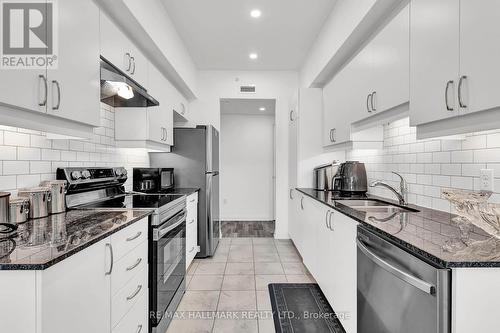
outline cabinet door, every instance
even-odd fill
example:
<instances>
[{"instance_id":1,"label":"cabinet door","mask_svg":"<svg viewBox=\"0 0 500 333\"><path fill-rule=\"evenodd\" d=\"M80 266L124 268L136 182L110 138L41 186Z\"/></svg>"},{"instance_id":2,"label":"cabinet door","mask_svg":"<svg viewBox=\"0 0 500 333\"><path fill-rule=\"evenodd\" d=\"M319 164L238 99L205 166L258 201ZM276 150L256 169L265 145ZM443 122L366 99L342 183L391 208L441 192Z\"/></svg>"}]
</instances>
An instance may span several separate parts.
<instances>
[{"instance_id":1,"label":"cabinet door","mask_svg":"<svg viewBox=\"0 0 500 333\"><path fill-rule=\"evenodd\" d=\"M316 236L315 247L316 245L315 255L317 259L317 268L315 273L313 273L315 279L328 300L328 286L333 276L330 271L332 254L330 251L330 237L331 231L328 227L330 221L332 221L334 211L323 204L323 208L321 211L316 222Z\"/></svg>"},{"instance_id":2,"label":"cabinet door","mask_svg":"<svg viewBox=\"0 0 500 333\"><path fill-rule=\"evenodd\" d=\"M50 114L94 126L100 126L100 88L99 39L99 9L93 1L87 0L60 0L57 7L59 11L58 19L59 53L57 69L48 69L49 87L49 94L47 110Z\"/></svg>"},{"instance_id":3,"label":"cabinet door","mask_svg":"<svg viewBox=\"0 0 500 333\"><path fill-rule=\"evenodd\" d=\"M41 320L42 332L59 333L67 333L69 326L71 332L77 333L100 332L110 332L110 275L106 275L106 271L110 268L110 255L109 249L110 239L107 238L47 269L42 272L41 291L41 302L42 316Z\"/></svg>"},{"instance_id":4,"label":"cabinet door","mask_svg":"<svg viewBox=\"0 0 500 333\"><path fill-rule=\"evenodd\" d=\"M128 48L130 48L124 51L131 54L131 68L128 73L132 79L133 79L142 86L148 89L150 88L148 77L149 63L146 57L141 53L137 47L130 42L129 41Z\"/></svg>"},{"instance_id":5,"label":"cabinet door","mask_svg":"<svg viewBox=\"0 0 500 333\"><path fill-rule=\"evenodd\" d=\"M375 93L373 96L373 112L381 112L393 108L409 101L409 6L406 6L370 43L370 47L372 66L373 86L372 88Z\"/></svg>"},{"instance_id":6,"label":"cabinet door","mask_svg":"<svg viewBox=\"0 0 500 333\"><path fill-rule=\"evenodd\" d=\"M331 244L331 252L334 257L331 267L332 271L329 273L336 278L330 281L331 295L330 301L332 306L335 311L345 314L345 316L340 316L340 321L348 333L356 333L357 294L357 254L356 247L357 223L350 218L342 214L338 213L334 217L331 224L333 230Z\"/></svg>"},{"instance_id":7,"label":"cabinet door","mask_svg":"<svg viewBox=\"0 0 500 333\"><path fill-rule=\"evenodd\" d=\"M458 104L456 100L456 90L458 85L459 61L459 1L453 0L412 0L410 6L410 119L411 125L417 125L452 117L458 115Z\"/></svg>"},{"instance_id":8,"label":"cabinet door","mask_svg":"<svg viewBox=\"0 0 500 333\"><path fill-rule=\"evenodd\" d=\"M500 107L500 79L500 67L498 63L500 56L500 16L500 2L495 0L483 0L479 2L472 0L460 0L460 74L468 78L463 79L461 92L462 104L462 112L475 112Z\"/></svg>"},{"instance_id":9,"label":"cabinet door","mask_svg":"<svg viewBox=\"0 0 500 333\"><path fill-rule=\"evenodd\" d=\"M351 116L348 111L349 105L349 98L346 91L353 88L344 85L347 79L346 71L341 70L323 90L323 145L326 146L346 142L350 140Z\"/></svg>"},{"instance_id":10,"label":"cabinet door","mask_svg":"<svg viewBox=\"0 0 500 333\"><path fill-rule=\"evenodd\" d=\"M369 97L376 89L376 81L375 74L373 70L372 43L370 43L358 53L355 57L344 69L342 86L345 87L343 93L346 97L346 103L344 112L349 116L352 122L366 118L372 115L375 111L372 110L372 101Z\"/></svg>"},{"instance_id":11,"label":"cabinet door","mask_svg":"<svg viewBox=\"0 0 500 333\"><path fill-rule=\"evenodd\" d=\"M100 45L101 55L114 65L124 72L129 74L132 69L131 50L131 43L121 30L101 11L100 14Z\"/></svg>"},{"instance_id":12,"label":"cabinet door","mask_svg":"<svg viewBox=\"0 0 500 333\"><path fill-rule=\"evenodd\" d=\"M150 140L153 141L165 144L173 145L173 113L171 105L172 99L172 90L173 88L168 81L158 69L152 65L149 68L149 90L154 97L155 95L159 102L159 106L148 108Z\"/></svg>"}]
</instances>

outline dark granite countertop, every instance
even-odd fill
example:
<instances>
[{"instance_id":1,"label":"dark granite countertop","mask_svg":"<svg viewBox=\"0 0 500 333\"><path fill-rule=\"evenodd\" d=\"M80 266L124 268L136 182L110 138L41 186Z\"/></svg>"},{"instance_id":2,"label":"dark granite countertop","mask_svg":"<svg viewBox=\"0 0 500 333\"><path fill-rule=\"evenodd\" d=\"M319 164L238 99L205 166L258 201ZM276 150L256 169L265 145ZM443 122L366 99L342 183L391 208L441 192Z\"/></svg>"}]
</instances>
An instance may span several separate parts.
<instances>
[{"instance_id":1,"label":"dark granite countertop","mask_svg":"<svg viewBox=\"0 0 500 333\"><path fill-rule=\"evenodd\" d=\"M200 191L200 188L175 188L171 190L167 193L178 194L180 194L188 196L192 194L193 193Z\"/></svg>"},{"instance_id":2,"label":"dark granite countertop","mask_svg":"<svg viewBox=\"0 0 500 333\"><path fill-rule=\"evenodd\" d=\"M342 204L342 199L350 199L345 197L340 197L337 193L304 188L297 188L298 191L332 208L361 223L362 226L386 237L408 251L438 266L446 268L471 267L500 267L500 242L491 242L491 237L479 228L471 227L468 237L464 238L458 225L452 220L456 215L444 212L413 205L407 207L419 211L392 214L372 212L368 213L363 211L354 209ZM384 198L368 195L366 198L382 200L397 205L396 201ZM482 244L475 247L475 251L470 251L474 244ZM465 246L466 242L470 247Z\"/></svg>"},{"instance_id":3,"label":"dark granite countertop","mask_svg":"<svg viewBox=\"0 0 500 333\"><path fill-rule=\"evenodd\" d=\"M73 255L95 243L151 214L153 211L143 210L71 210L64 213L55 214L45 218L35 219L19 225L16 233L10 237L0 239L0 270L43 270Z\"/></svg>"}]
</instances>

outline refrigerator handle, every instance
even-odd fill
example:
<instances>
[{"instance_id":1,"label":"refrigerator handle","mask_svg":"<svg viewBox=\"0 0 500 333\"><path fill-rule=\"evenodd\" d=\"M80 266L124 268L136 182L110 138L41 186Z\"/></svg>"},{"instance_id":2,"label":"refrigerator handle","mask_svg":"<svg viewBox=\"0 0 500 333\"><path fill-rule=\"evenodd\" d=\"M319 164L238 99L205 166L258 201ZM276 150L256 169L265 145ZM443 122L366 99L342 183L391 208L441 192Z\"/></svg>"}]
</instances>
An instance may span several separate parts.
<instances>
[{"instance_id":1,"label":"refrigerator handle","mask_svg":"<svg viewBox=\"0 0 500 333\"><path fill-rule=\"evenodd\" d=\"M206 207L207 213L207 217L209 230L212 230L212 196L213 178L214 174L210 173L207 178L207 189L206 193L207 203L207 209Z\"/></svg>"}]
</instances>

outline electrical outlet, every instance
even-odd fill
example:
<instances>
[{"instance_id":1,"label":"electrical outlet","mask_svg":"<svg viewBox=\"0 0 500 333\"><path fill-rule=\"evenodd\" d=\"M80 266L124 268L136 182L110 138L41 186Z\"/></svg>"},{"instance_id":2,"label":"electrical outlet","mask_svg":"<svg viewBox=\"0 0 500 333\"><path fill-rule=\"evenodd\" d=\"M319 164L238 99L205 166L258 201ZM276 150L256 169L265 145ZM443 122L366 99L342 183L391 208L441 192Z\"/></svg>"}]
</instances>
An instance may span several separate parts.
<instances>
[{"instance_id":1,"label":"electrical outlet","mask_svg":"<svg viewBox=\"0 0 500 333\"><path fill-rule=\"evenodd\" d=\"M492 169L481 169L480 174L480 190L485 191L489 191L493 192L494 190L494 170Z\"/></svg>"}]
</instances>

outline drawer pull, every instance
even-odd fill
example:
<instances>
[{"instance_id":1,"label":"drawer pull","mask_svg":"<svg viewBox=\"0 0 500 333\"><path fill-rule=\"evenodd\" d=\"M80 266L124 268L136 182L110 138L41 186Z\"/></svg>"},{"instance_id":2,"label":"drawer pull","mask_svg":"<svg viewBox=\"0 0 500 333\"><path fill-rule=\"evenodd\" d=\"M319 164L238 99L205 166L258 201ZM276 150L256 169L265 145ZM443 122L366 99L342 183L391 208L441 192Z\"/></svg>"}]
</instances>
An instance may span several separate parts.
<instances>
[{"instance_id":1,"label":"drawer pull","mask_svg":"<svg viewBox=\"0 0 500 333\"><path fill-rule=\"evenodd\" d=\"M189 252L190 253L194 251L195 247L193 246Z\"/></svg>"},{"instance_id":2,"label":"drawer pull","mask_svg":"<svg viewBox=\"0 0 500 333\"><path fill-rule=\"evenodd\" d=\"M126 271L130 271L134 269L142 262L142 258L138 258L136 262L136 263L133 264L133 265L126 268Z\"/></svg>"},{"instance_id":3,"label":"drawer pull","mask_svg":"<svg viewBox=\"0 0 500 333\"><path fill-rule=\"evenodd\" d=\"M194 217L189 223L190 224L194 223L195 219L194 221Z\"/></svg>"},{"instance_id":4,"label":"drawer pull","mask_svg":"<svg viewBox=\"0 0 500 333\"><path fill-rule=\"evenodd\" d=\"M125 240L128 241L132 241L136 239L142 235L142 232L140 231L134 236L130 237Z\"/></svg>"},{"instance_id":5,"label":"drawer pull","mask_svg":"<svg viewBox=\"0 0 500 333\"><path fill-rule=\"evenodd\" d=\"M127 301L129 301L136 297L138 295L142 288L142 285L138 285L136 291L135 289L134 293L127 297L126 298Z\"/></svg>"},{"instance_id":6,"label":"drawer pull","mask_svg":"<svg viewBox=\"0 0 500 333\"><path fill-rule=\"evenodd\" d=\"M140 333L142 330L143 326L141 323L139 326L138 324L138 328L136 332L136 333Z\"/></svg>"}]
</instances>

